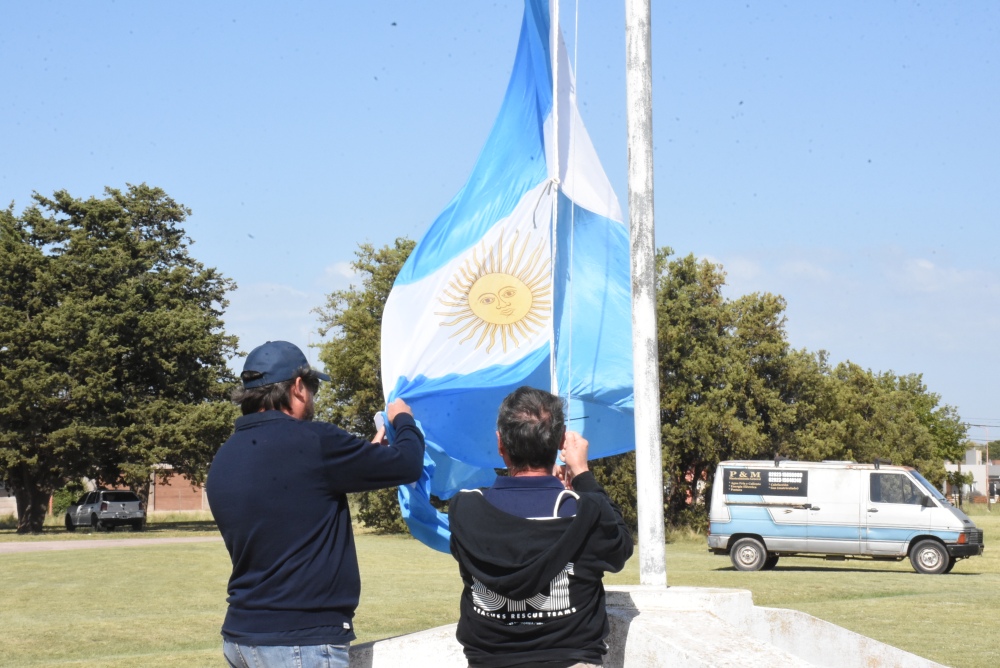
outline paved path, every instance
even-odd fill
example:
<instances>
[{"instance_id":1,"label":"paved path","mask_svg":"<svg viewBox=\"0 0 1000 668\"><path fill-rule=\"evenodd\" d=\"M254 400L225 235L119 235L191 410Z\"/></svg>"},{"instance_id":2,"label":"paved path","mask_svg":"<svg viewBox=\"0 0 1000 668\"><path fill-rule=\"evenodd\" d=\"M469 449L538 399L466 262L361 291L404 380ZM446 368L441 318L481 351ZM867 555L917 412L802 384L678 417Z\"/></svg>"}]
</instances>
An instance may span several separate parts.
<instances>
[{"instance_id":1,"label":"paved path","mask_svg":"<svg viewBox=\"0 0 1000 668\"><path fill-rule=\"evenodd\" d=\"M222 542L221 535L211 537L180 537L146 538L76 540L37 541L23 542L0 542L0 554L21 553L40 551L51 551L98 548L143 546L167 544Z\"/></svg>"}]
</instances>

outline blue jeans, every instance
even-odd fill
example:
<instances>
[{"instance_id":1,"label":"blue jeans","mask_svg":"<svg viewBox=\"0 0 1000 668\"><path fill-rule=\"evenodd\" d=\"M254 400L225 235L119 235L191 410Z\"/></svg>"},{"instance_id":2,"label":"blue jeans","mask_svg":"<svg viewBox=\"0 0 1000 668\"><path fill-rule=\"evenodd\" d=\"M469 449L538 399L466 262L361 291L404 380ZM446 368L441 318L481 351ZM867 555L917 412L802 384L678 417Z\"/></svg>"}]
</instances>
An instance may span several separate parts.
<instances>
[{"instance_id":1,"label":"blue jeans","mask_svg":"<svg viewBox=\"0 0 1000 668\"><path fill-rule=\"evenodd\" d=\"M232 668L349 668L349 645L274 646L259 646L241 645L224 639L223 654Z\"/></svg>"}]
</instances>

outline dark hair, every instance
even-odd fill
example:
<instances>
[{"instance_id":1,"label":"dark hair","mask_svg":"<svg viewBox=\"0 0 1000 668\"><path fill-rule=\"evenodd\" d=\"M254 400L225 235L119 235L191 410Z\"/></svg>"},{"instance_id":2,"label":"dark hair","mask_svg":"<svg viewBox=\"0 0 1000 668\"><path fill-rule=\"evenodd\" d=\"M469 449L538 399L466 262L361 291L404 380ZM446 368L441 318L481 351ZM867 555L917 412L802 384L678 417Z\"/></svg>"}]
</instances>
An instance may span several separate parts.
<instances>
[{"instance_id":1,"label":"dark hair","mask_svg":"<svg viewBox=\"0 0 1000 668\"><path fill-rule=\"evenodd\" d=\"M499 412L497 426L501 441L508 455L512 471L528 469L545 469L553 466L565 433L564 412L562 399L543 390L522 386L503 399Z\"/></svg>"},{"instance_id":2,"label":"dark hair","mask_svg":"<svg viewBox=\"0 0 1000 668\"><path fill-rule=\"evenodd\" d=\"M304 367L297 372L296 376L288 380L252 388L246 388L241 385L234 389L231 396L234 403L240 405L242 414L246 415L264 410L285 410L290 409L290 390L300 376L308 389L313 395L318 392L320 380L310 368ZM252 378L246 378L243 380L252 380Z\"/></svg>"}]
</instances>

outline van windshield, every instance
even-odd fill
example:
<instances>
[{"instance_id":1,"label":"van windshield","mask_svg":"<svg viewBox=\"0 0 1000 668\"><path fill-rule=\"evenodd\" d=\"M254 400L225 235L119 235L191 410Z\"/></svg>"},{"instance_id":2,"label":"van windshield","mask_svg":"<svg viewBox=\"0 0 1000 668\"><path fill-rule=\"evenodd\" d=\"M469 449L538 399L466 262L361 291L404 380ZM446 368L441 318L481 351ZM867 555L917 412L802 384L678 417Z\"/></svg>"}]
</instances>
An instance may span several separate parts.
<instances>
[{"instance_id":1,"label":"van windshield","mask_svg":"<svg viewBox=\"0 0 1000 668\"><path fill-rule=\"evenodd\" d=\"M919 482L932 497L945 504L951 505L950 504L946 497L919 473L915 469L910 472L914 478Z\"/></svg>"}]
</instances>

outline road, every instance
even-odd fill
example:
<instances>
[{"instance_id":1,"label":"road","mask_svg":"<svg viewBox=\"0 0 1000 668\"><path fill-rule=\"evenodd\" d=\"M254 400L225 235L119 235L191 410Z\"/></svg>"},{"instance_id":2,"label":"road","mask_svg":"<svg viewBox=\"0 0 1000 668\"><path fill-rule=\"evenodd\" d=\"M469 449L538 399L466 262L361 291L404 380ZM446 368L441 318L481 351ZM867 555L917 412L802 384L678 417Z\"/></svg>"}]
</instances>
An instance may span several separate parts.
<instances>
[{"instance_id":1,"label":"road","mask_svg":"<svg viewBox=\"0 0 1000 668\"><path fill-rule=\"evenodd\" d=\"M120 546L127 547L169 544L221 542L221 536L214 536L210 537L178 537L77 540L40 541L24 542L0 542L0 554L8 554L41 551L52 551L116 547Z\"/></svg>"}]
</instances>

